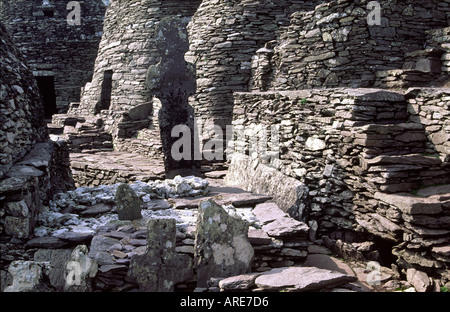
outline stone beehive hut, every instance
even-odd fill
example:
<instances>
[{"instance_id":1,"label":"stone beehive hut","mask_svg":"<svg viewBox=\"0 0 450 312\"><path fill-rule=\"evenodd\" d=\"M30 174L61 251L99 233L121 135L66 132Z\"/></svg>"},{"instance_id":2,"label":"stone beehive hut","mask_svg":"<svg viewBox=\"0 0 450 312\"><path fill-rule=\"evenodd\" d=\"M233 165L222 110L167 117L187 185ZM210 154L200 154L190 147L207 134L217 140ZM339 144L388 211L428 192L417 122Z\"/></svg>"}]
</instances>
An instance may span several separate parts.
<instances>
[{"instance_id":1,"label":"stone beehive hut","mask_svg":"<svg viewBox=\"0 0 450 312\"><path fill-rule=\"evenodd\" d=\"M150 158L159 159L163 158L157 118L159 102L149 90L146 83L147 72L150 65L156 65L159 61L159 55L155 43L155 25L164 17L176 16L187 24L201 2L197 0L187 1L167 1L144 0L140 1L112 1L109 6L105 17L103 33L94 67L93 79L82 88L80 101L72 103L68 115L86 116L91 117L95 115L102 118L101 126L105 133L106 140L114 145L115 150L122 151L133 150ZM67 125L65 116L57 117L53 121L60 125ZM146 141L135 139L139 137L146 137ZM103 147L108 146L100 143Z\"/></svg>"},{"instance_id":2,"label":"stone beehive hut","mask_svg":"<svg viewBox=\"0 0 450 312\"><path fill-rule=\"evenodd\" d=\"M403 1L381 3L382 12L381 25L369 26L367 22L367 1L333 1L316 6L313 11L293 13L289 27L283 28L276 44L257 51L254 59L251 92L234 92L233 124L236 131L248 131L246 136L235 137L232 145L244 147L244 152L232 155L227 180L250 190L273 194L284 209L307 222L319 237L338 241L337 249L345 257L355 257L358 252L351 244L357 247L361 239L370 241L376 245L378 261L397 264L411 276L417 270L444 280L448 274L448 259L444 252L448 249L448 232L443 228L448 226L446 188L435 186L448 184L449 129L445 124L449 111L449 88L443 88L449 79L447 67L448 39L448 4L441 1L427 1L420 4ZM279 158L270 159L264 151L256 157L248 152L252 138L261 134L257 131L277 126L280 134ZM282 185L289 178L297 181ZM426 274L426 287L430 285ZM435 87L407 89L413 87Z\"/></svg>"},{"instance_id":3,"label":"stone beehive hut","mask_svg":"<svg viewBox=\"0 0 450 312\"><path fill-rule=\"evenodd\" d=\"M199 1L172 1L141 0L137 1L112 1L105 16L104 31L94 68L94 76L91 83L84 88L80 105L80 109L93 113L98 113L102 110L127 111L138 106L152 103L153 97L148 91L145 84L146 74L149 66L158 63L159 59L154 40L155 36L154 32L155 26L162 17L169 16L176 16L189 19L196 11ZM130 97L130 90L134 92Z\"/></svg>"},{"instance_id":4,"label":"stone beehive hut","mask_svg":"<svg viewBox=\"0 0 450 312\"><path fill-rule=\"evenodd\" d=\"M68 25L67 18L73 8L67 8L68 1L60 0L43 1L39 0L27 1L8 1L2 1L2 6L0 10L0 19L2 20L17 46L25 56L33 74L36 78L43 97L46 118L51 118L52 114L67 112L70 102L79 101L81 87L91 79L94 61L97 54L98 45L102 34L103 19L106 7L104 3L100 0L79 2L80 6L80 25Z\"/></svg>"},{"instance_id":5,"label":"stone beehive hut","mask_svg":"<svg viewBox=\"0 0 450 312\"><path fill-rule=\"evenodd\" d=\"M0 23L0 64L1 74L0 78L1 134L0 144L1 148L0 183L0 227L1 235L6 235L20 241L17 248L21 248L20 240L30 237L36 224L36 219L43 206L55 192L66 190L73 185L69 168L67 150L62 142L53 142L49 140L49 135L44 119L44 111L38 87L29 66L20 51L13 43L4 26Z\"/></svg>"},{"instance_id":6,"label":"stone beehive hut","mask_svg":"<svg viewBox=\"0 0 450 312\"><path fill-rule=\"evenodd\" d=\"M1 163L0 178L5 176L13 164L19 160L32 149L35 144L45 142L48 138L48 133L44 119L44 115L38 88L31 72L25 60L20 52L7 34L4 26L2 24L1 29L1 74L1 99L2 111L1 120L2 128Z\"/></svg>"},{"instance_id":7,"label":"stone beehive hut","mask_svg":"<svg viewBox=\"0 0 450 312\"><path fill-rule=\"evenodd\" d=\"M261 229L251 228L247 233L255 247L255 271L262 272L278 266L299 265L307 258L311 241L349 260L373 260L393 269L392 274L405 278L419 290L435 290L449 282L449 213L450 129L448 125L450 96L449 84L449 1L430 0L419 3L403 0L380 2L380 25L370 25L368 1L286 1L206 0L200 1L112 0L108 8L91 81L82 88L80 101L72 102L67 115L54 115L53 121L69 141L74 176L80 186L128 182L146 178L145 182L159 178L141 171L127 171L136 159L153 164L167 157L162 148L164 137L160 131L161 120L155 113L177 119L181 109L169 101L174 98L205 125L233 126L233 133L228 138L234 150L219 166L226 169L225 183L247 192L232 195L233 200L221 193L214 198L243 207L249 204L251 214L264 221ZM148 228L113 223L86 234L74 233L38 238L27 245L46 247L52 241L65 246L78 242L88 243L91 255L99 264L99 273L94 283L98 289L137 287L152 289L147 277L140 274L153 251L151 240L144 242ZM185 213L190 225L175 235L170 224L170 263L200 260L191 225L191 211L175 210L174 214ZM84 190L58 196L57 204L65 211L77 212L80 216L110 213L111 209L104 186L91 191L92 201L81 201L82 205L68 205L63 199L84 194ZM172 27L167 34L180 38L180 51L185 52L187 34L190 47L184 57L168 49L164 56L164 32L154 33L161 21L176 16L184 24L174 36ZM157 209L198 207L199 201L170 200L163 208L149 200L151 186L137 183L147 204ZM25 240L12 226L22 220L8 207L8 231ZM249 191L272 198L272 203L248 204ZM214 168L209 158L201 168L206 177L222 177L224 172L208 172ZM254 145L255 139L265 135L274 150ZM101 163L115 157L125 163L109 169ZM163 278L172 290L174 279L171 264ZM24 88L19 84L8 84L7 90L19 96ZM11 148L16 142L11 134L6 133L2 142ZM171 85L182 84L167 94L158 89L163 84ZM204 285L210 277L207 268L200 279ZM192 277L196 269L189 264L184 267ZM180 75L171 82L171 74L180 68ZM267 138L267 129L273 129L278 134ZM207 140L213 132L203 131L202 139ZM17 153L23 155L35 144L30 141L29 148ZM14 162L15 156L11 154L6 166ZM178 257L179 253L189 254L190 258ZM156 267L152 276L157 276L160 268ZM183 99L175 96L182 89ZM170 109L179 109L172 116ZM41 124L38 117L32 124ZM9 108L8 114L17 119Z\"/></svg>"}]
</instances>

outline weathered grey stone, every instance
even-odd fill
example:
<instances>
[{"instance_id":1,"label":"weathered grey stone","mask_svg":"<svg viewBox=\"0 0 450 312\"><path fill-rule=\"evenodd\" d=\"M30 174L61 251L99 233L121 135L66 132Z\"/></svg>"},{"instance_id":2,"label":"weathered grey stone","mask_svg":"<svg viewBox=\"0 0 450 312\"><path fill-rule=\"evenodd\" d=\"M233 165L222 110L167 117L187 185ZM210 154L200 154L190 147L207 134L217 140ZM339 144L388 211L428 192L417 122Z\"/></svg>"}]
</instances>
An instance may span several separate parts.
<instances>
[{"instance_id":1,"label":"weathered grey stone","mask_svg":"<svg viewBox=\"0 0 450 312\"><path fill-rule=\"evenodd\" d=\"M409 268L408 270L407 268L407 281L411 283L411 285L413 285L417 292L426 292L427 290L430 286L430 281L426 273L417 270L413 268Z\"/></svg>"},{"instance_id":2,"label":"weathered grey stone","mask_svg":"<svg viewBox=\"0 0 450 312\"><path fill-rule=\"evenodd\" d=\"M47 285L45 285L44 281L50 272L50 262L43 262L27 261L19 260L13 262L9 265L8 272L12 275L13 279L13 283L9 286L4 289L5 292L26 292L47 291L52 289Z\"/></svg>"},{"instance_id":3,"label":"weathered grey stone","mask_svg":"<svg viewBox=\"0 0 450 312\"><path fill-rule=\"evenodd\" d=\"M138 284L141 291L166 292L173 291L176 284L183 282L193 277L193 268L191 258L187 255L178 255L175 249L176 245L176 224L174 219L168 219L163 218L159 219L153 219L148 222L147 226L148 232L146 253L142 255L132 255L129 269L128 276Z\"/></svg>"},{"instance_id":4,"label":"weathered grey stone","mask_svg":"<svg viewBox=\"0 0 450 312\"><path fill-rule=\"evenodd\" d=\"M90 248L89 256L99 264L97 265L103 265L114 264L114 258L111 252L116 249L122 249L122 245L119 240L101 235L93 237Z\"/></svg>"},{"instance_id":5,"label":"weathered grey stone","mask_svg":"<svg viewBox=\"0 0 450 312\"><path fill-rule=\"evenodd\" d=\"M278 219L263 226L262 229L270 236L275 237L279 237L297 235L300 237L306 237L310 228L304 223L296 220L290 217L286 217L284 218Z\"/></svg>"},{"instance_id":6,"label":"weathered grey stone","mask_svg":"<svg viewBox=\"0 0 450 312\"><path fill-rule=\"evenodd\" d=\"M219 284L220 289L224 291L239 291L248 290L255 286L255 279L263 273L250 273L248 274L243 274L226 278L221 280Z\"/></svg>"},{"instance_id":7,"label":"weathered grey stone","mask_svg":"<svg viewBox=\"0 0 450 312\"><path fill-rule=\"evenodd\" d=\"M195 235L195 259L196 263L198 284L200 287L205 286L207 281L212 277L226 277L246 273L250 270L254 252L247 235L249 224L245 221L228 215L223 208L210 199L200 203L198 210L198 214L197 227Z\"/></svg>"},{"instance_id":8,"label":"weathered grey stone","mask_svg":"<svg viewBox=\"0 0 450 312\"><path fill-rule=\"evenodd\" d=\"M263 203L255 206L255 208L251 211L262 224L266 224L282 218L289 217L287 213L283 212L278 206L276 203Z\"/></svg>"},{"instance_id":9,"label":"weathered grey stone","mask_svg":"<svg viewBox=\"0 0 450 312\"><path fill-rule=\"evenodd\" d=\"M279 268L266 272L257 278L255 282L259 288L276 291L274 290L288 289L294 291L311 291L334 287L348 282L352 282L356 280L356 277L334 271L312 267L287 267L283 268Z\"/></svg>"},{"instance_id":10,"label":"weathered grey stone","mask_svg":"<svg viewBox=\"0 0 450 312\"><path fill-rule=\"evenodd\" d=\"M65 269L66 271L66 264L69 259L71 255L72 251L71 249L38 249L34 255L34 261L39 262L49 262L51 267L49 273L49 277L51 285L58 291L63 291L66 280Z\"/></svg>"},{"instance_id":11,"label":"weathered grey stone","mask_svg":"<svg viewBox=\"0 0 450 312\"><path fill-rule=\"evenodd\" d=\"M323 140L316 138L311 137L309 138L308 138L305 144L305 148L312 151L318 151L322 150L326 148L326 144Z\"/></svg>"},{"instance_id":12,"label":"weathered grey stone","mask_svg":"<svg viewBox=\"0 0 450 312\"><path fill-rule=\"evenodd\" d=\"M406 193L396 194L387 194L378 192L374 194L374 198L378 199L384 202L394 206L398 208L403 212L409 214L428 214L432 215L442 213L442 206L441 202L437 199L426 198L422 197L416 197Z\"/></svg>"},{"instance_id":13,"label":"weathered grey stone","mask_svg":"<svg viewBox=\"0 0 450 312\"><path fill-rule=\"evenodd\" d=\"M267 165L260 163L255 164L250 157L240 153L234 153L231 157L228 172L224 182L229 185L242 187L243 189L260 194L267 194L273 197L280 209L297 219L302 219L304 216L304 210L309 201L308 192L308 187L301 182L280 172L276 169Z\"/></svg>"},{"instance_id":14,"label":"weathered grey stone","mask_svg":"<svg viewBox=\"0 0 450 312\"><path fill-rule=\"evenodd\" d=\"M142 200L138 197L134 191L129 185L125 184L120 184L117 189L115 197L115 200L119 217L119 220L136 220L142 218L141 212L141 208Z\"/></svg>"},{"instance_id":15,"label":"weathered grey stone","mask_svg":"<svg viewBox=\"0 0 450 312\"><path fill-rule=\"evenodd\" d=\"M67 245L67 243L60 239L56 237L51 236L47 236L45 237L36 237L26 242L25 247L28 248L41 248L56 249L61 248Z\"/></svg>"},{"instance_id":16,"label":"weathered grey stone","mask_svg":"<svg viewBox=\"0 0 450 312\"><path fill-rule=\"evenodd\" d=\"M81 215L84 217L92 217L111 211L112 207L109 205L101 203L93 206L81 212Z\"/></svg>"},{"instance_id":17,"label":"weathered grey stone","mask_svg":"<svg viewBox=\"0 0 450 312\"><path fill-rule=\"evenodd\" d=\"M30 234L30 226L29 219L27 218L21 218L9 216L5 216L5 230L6 234L19 238L27 238Z\"/></svg>"},{"instance_id":18,"label":"weathered grey stone","mask_svg":"<svg viewBox=\"0 0 450 312\"><path fill-rule=\"evenodd\" d=\"M17 202L10 202L6 203L5 208L6 208L6 212L10 214L14 217L24 218L28 217L29 213L29 209L24 200Z\"/></svg>"}]
</instances>

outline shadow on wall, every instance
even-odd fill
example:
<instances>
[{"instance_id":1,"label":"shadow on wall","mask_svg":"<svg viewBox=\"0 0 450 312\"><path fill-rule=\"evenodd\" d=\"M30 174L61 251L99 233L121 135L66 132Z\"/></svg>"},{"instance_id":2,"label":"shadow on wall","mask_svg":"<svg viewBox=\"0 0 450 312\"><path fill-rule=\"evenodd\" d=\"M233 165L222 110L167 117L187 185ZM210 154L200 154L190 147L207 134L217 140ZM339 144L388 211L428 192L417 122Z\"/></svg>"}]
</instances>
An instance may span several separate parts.
<instances>
[{"instance_id":1,"label":"shadow on wall","mask_svg":"<svg viewBox=\"0 0 450 312\"><path fill-rule=\"evenodd\" d=\"M188 104L189 97L195 93L196 86L195 73L195 69L193 65L186 62L184 56L189 47L188 36L185 22L178 18L170 17L162 19L155 29L156 39L156 44L161 60L157 65L150 66L147 75L147 82L149 91L161 101L161 107L158 114L159 124L164 156L164 161L167 178L170 178L178 174L189 175L198 174L198 166L192 157L183 157L183 154L194 155L194 138L192 135L194 132L194 109ZM189 151L179 150L175 150L175 144L179 139L177 135L181 132L173 134L179 126L186 126L189 130L189 144L183 144L181 148L189 148Z\"/></svg>"}]
</instances>

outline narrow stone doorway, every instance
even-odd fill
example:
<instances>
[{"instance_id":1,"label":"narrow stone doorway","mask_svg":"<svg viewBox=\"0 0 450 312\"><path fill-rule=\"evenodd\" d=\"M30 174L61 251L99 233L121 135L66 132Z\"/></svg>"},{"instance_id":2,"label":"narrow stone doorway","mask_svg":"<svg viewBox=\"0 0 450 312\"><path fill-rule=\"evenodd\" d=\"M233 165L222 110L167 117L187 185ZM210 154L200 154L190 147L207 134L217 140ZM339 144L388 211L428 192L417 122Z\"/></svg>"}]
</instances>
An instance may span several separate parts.
<instances>
[{"instance_id":1,"label":"narrow stone doorway","mask_svg":"<svg viewBox=\"0 0 450 312\"><path fill-rule=\"evenodd\" d=\"M98 113L102 110L108 110L111 104L112 85L112 81L113 71L111 70L106 70L104 73L103 77L103 81L101 86L101 90L100 103L97 104L95 112Z\"/></svg>"},{"instance_id":2,"label":"narrow stone doorway","mask_svg":"<svg viewBox=\"0 0 450 312\"><path fill-rule=\"evenodd\" d=\"M51 119L54 114L58 113L56 104L55 83L54 76L37 76L36 78L39 89L43 100L44 108L44 113L45 119Z\"/></svg>"}]
</instances>

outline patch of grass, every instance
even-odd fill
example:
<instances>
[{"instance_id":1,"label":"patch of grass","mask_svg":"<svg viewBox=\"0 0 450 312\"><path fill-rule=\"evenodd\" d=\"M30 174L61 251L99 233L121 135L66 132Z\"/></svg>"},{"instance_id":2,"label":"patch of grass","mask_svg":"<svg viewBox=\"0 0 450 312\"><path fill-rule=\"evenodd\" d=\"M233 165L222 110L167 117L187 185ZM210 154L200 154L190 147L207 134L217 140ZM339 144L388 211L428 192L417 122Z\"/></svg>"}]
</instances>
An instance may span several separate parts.
<instances>
[{"instance_id":1,"label":"patch of grass","mask_svg":"<svg viewBox=\"0 0 450 312\"><path fill-rule=\"evenodd\" d=\"M441 286L440 288L440 292L450 292L448 288L444 286Z\"/></svg>"}]
</instances>

